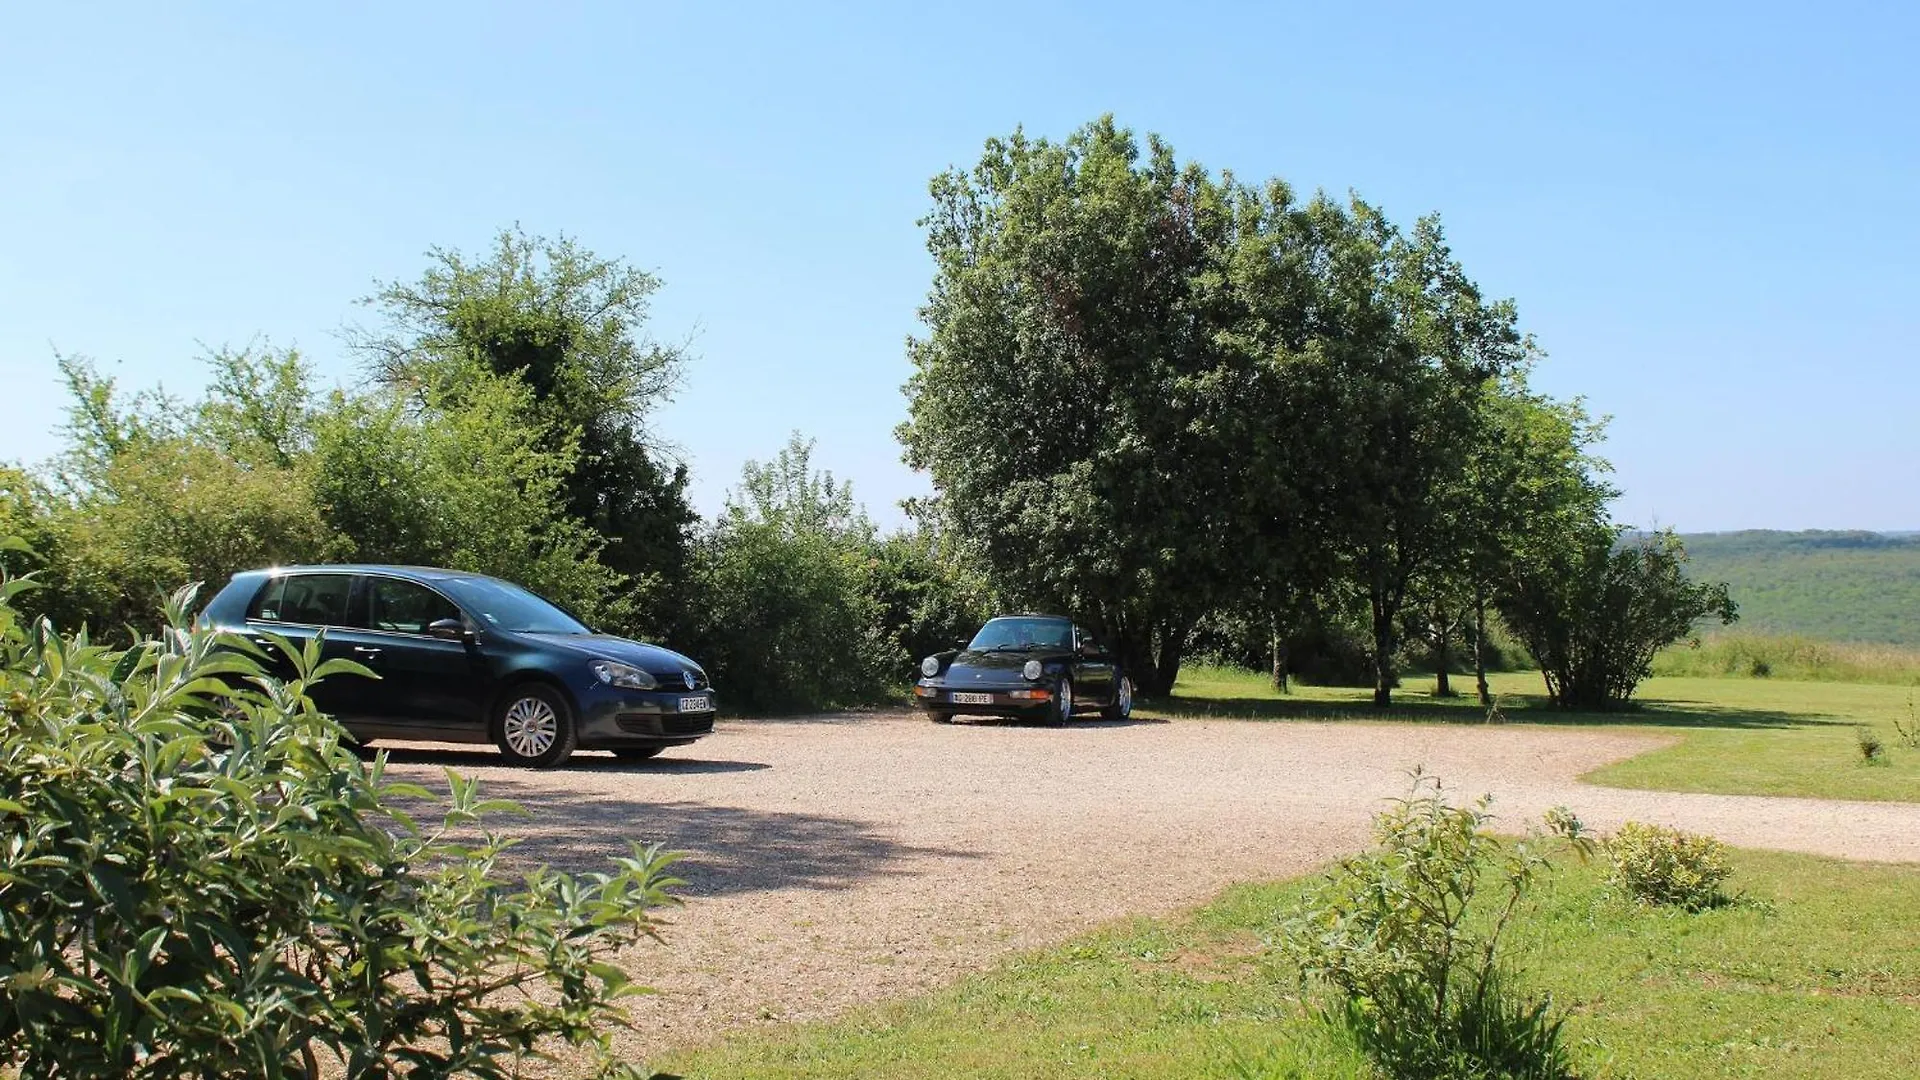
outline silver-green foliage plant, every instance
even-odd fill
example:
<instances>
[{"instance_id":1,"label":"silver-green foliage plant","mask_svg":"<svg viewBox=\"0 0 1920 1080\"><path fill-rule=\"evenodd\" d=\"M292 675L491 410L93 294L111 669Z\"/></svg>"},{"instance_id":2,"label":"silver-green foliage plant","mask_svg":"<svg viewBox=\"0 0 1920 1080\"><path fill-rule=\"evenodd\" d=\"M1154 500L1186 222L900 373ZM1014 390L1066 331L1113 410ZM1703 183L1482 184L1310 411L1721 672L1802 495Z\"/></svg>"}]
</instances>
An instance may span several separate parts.
<instances>
[{"instance_id":1,"label":"silver-green foliage plant","mask_svg":"<svg viewBox=\"0 0 1920 1080\"><path fill-rule=\"evenodd\" d=\"M432 798L424 788L387 780L383 758L360 760L335 722L315 711L305 692L320 677L353 677L348 665L292 650L301 677L287 684L263 677L245 642L189 627L190 589L174 595L163 635L117 652L20 617L12 600L32 582L0 576L0 1074L28 1077L278 1077L329 1074L360 1078L518 1075L528 1057L567 1043L605 1075L637 1075L611 1058L608 1032L627 1021L619 999L638 990L606 957L657 932L648 910L669 901L671 854L637 848L607 873L573 877L538 868L513 877L501 863L509 844L485 823L510 804L480 800L475 784L449 772L452 796L440 823L422 828L402 809Z\"/></svg>"},{"instance_id":2,"label":"silver-green foliage plant","mask_svg":"<svg viewBox=\"0 0 1920 1080\"><path fill-rule=\"evenodd\" d=\"M1905 721L1895 717L1893 724L1896 736L1901 745L1909 749L1920 749L1920 711L1916 711L1914 695L1910 692L1907 699L1907 717Z\"/></svg>"},{"instance_id":3,"label":"silver-green foliage plant","mask_svg":"<svg viewBox=\"0 0 1920 1080\"><path fill-rule=\"evenodd\" d=\"M1344 1024L1384 1073L1399 1078L1484 1077L1563 1078L1573 1074L1550 998L1523 995L1501 947L1505 933L1536 883L1552 868L1545 848L1557 836L1584 856L1591 846L1577 817L1562 807L1548 814L1546 828L1514 843L1492 835L1489 796L1462 808L1446 801L1438 779L1416 771L1412 791L1375 818L1376 849L1344 862L1303 903L1286 925L1282 947L1307 978L1325 984L1338 995L1329 1018Z\"/></svg>"},{"instance_id":4,"label":"silver-green foliage plant","mask_svg":"<svg viewBox=\"0 0 1920 1080\"><path fill-rule=\"evenodd\" d=\"M1640 902L1698 910L1711 906L1722 898L1720 887L1731 872L1726 846L1717 839L1661 826L1629 821L1605 843L1612 866L1614 883Z\"/></svg>"}]
</instances>

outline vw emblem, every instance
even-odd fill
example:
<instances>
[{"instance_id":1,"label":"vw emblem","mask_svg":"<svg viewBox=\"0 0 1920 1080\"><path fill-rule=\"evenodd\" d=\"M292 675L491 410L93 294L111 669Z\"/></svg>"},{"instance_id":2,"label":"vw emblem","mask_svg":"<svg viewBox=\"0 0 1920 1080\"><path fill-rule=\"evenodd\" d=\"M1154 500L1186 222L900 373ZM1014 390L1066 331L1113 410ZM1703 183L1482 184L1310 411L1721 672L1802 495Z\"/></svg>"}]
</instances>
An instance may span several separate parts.
<instances>
[{"instance_id":1,"label":"vw emblem","mask_svg":"<svg viewBox=\"0 0 1920 1080\"><path fill-rule=\"evenodd\" d=\"M683 671L683 680L686 689L691 690L697 687L698 680L695 674L690 671Z\"/></svg>"}]
</instances>

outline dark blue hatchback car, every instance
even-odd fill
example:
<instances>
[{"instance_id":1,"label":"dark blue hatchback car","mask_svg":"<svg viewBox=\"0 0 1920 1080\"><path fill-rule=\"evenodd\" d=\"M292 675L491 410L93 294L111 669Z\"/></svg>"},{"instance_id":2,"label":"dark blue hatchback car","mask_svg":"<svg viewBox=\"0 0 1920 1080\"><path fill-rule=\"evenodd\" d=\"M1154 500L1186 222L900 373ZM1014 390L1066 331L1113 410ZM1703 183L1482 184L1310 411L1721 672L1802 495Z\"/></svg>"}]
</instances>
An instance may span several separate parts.
<instances>
[{"instance_id":1,"label":"dark blue hatchback car","mask_svg":"<svg viewBox=\"0 0 1920 1080\"><path fill-rule=\"evenodd\" d=\"M379 676L378 680L341 675L322 680L311 692L317 706L340 720L355 737L496 744L510 762L537 767L559 766L577 749L604 749L628 759L644 759L712 733L715 703L705 672L693 660L665 648L597 633L559 607L518 585L483 575L434 568L364 565L279 567L236 574L204 611L204 623L266 643L268 634L282 635L299 645L324 632L323 656L355 660Z\"/></svg>"}]
</instances>

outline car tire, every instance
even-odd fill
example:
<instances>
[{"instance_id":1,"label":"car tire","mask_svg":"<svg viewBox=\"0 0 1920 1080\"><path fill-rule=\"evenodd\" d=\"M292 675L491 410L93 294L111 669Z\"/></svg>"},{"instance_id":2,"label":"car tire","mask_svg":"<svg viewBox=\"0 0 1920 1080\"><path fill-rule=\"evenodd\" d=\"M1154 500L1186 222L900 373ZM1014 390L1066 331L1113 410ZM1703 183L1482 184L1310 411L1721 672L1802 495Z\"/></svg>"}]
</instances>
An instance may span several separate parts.
<instances>
[{"instance_id":1,"label":"car tire","mask_svg":"<svg viewBox=\"0 0 1920 1080\"><path fill-rule=\"evenodd\" d=\"M929 711L928 716L933 722L941 724L951 724L953 720L953 714L949 712L939 711Z\"/></svg>"},{"instance_id":2,"label":"car tire","mask_svg":"<svg viewBox=\"0 0 1920 1080\"><path fill-rule=\"evenodd\" d=\"M1071 679L1063 675L1060 679L1056 688L1053 704L1047 715L1047 722L1054 726L1064 726L1074 719L1073 702L1073 685Z\"/></svg>"},{"instance_id":3,"label":"car tire","mask_svg":"<svg viewBox=\"0 0 1920 1080\"><path fill-rule=\"evenodd\" d=\"M1123 674L1116 680L1114 702L1102 710L1103 717L1108 720L1125 720L1130 718L1133 705L1133 688L1131 678Z\"/></svg>"},{"instance_id":4,"label":"car tire","mask_svg":"<svg viewBox=\"0 0 1920 1080\"><path fill-rule=\"evenodd\" d=\"M663 746L647 746L645 747L627 747L617 748L612 751L615 757L623 761L642 761L649 760L658 756L667 748Z\"/></svg>"},{"instance_id":5,"label":"car tire","mask_svg":"<svg viewBox=\"0 0 1920 1080\"><path fill-rule=\"evenodd\" d=\"M522 683L507 689L496 712L493 728L496 743L508 763L534 768L554 768L566 762L576 748L577 734L571 708L558 690L539 683Z\"/></svg>"}]
</instances>

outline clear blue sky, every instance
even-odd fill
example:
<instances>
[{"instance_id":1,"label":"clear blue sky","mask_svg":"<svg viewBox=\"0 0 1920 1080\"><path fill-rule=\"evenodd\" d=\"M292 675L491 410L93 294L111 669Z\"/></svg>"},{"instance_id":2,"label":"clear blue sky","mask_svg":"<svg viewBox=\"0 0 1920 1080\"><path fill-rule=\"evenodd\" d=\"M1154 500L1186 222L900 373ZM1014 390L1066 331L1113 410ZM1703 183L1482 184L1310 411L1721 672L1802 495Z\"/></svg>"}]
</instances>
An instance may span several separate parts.
<instances>
[{"instance_id":1,"label":"clear blue sky","mask_svg":"<svg viewBox=\"0 0 1920 1080\"><path fill-rule=\"evenodd\" d=\"M1698 531L1747 527L1920 529L1920 62L1920 18L1910 4L1564 6L1156 4L1038 5L563 4L4 4L0 25L0 459L40 460L56 449L61 406L51 349L92 355L128 384L199 390L199 343L298 343L333 381L357 377L336 336L374 280L415 276L430 245L476 249L504 224L567 234L664 277L652 329L664 338L692 337L697 358L659 424L693 467L697 505L711 513L747 458L770 456L793 428L819 439L817 461L846 478L881 521L926 484L902 465L890 432L903 415L904 349L931 272L917 227L929 177L1016 126L1054 136L1107 111L1211 167L1365 195L1401 221L1437 209L1469 271L1494 295L1511 295L1549 354L1536 383L1609 414L1622 520Z\"/></svg>"}]
</instances>

